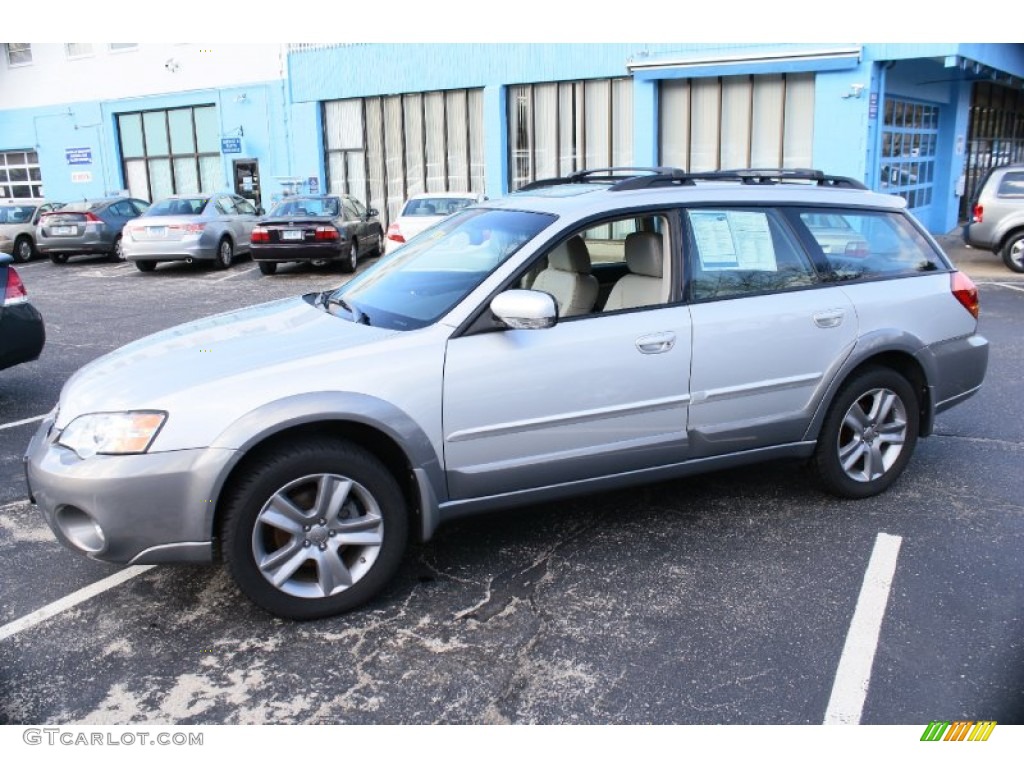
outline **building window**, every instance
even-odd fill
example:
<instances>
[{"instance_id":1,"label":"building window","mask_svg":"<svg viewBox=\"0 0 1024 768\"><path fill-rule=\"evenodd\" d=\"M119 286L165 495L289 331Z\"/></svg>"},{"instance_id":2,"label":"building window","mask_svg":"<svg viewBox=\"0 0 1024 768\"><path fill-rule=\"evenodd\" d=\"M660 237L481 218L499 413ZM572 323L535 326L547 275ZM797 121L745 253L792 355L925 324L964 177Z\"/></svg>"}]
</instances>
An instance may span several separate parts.
<instances>
[{"instance_id":1,"label":"building window","mask_svg":"<svg viewBox=\"0 0 1024 768\"><path fill-rule=\"evenodd\" d=\"M812 166L813 126L815 80L812 72L780 75L749 75L662 81L660 88L660 164L695 172L751 167L758 168L795 168Z\"/></svg>"},{"instance_id":2,"label":"building window","mask_svg":"<svg viewBox=\"0 0 1024 768\"><path fill-rule=\"evenodd\" d=\"M323 102L323 115L328 191L333 194L349 194L379 210L385 226L397 216L405 200L414 193L451 191L484 192L483 101L482 89L404 94Z\"/></svg>"},{"instance_id":3,"label":"building window","mask_svg":"<svg viewBox=\"0 0 1024 768\"><path fill-rule=\"evenodd\" d=\"M110 52L114 53L128 51L137 49L138 43L109 43L109 48Z\"/></svg>"},{"instance_id":4,"label":"building window","mask_svg":"<svg viewBox=\"0 0 1024 768\"><path fill-rule=\"evenodd\" d=\"M966 219L970 214L970 209L978 192L978 186L990 169L1002 165L1024 162L1024 95L1019 88L1010 88L996 83L976 82L973 87L968 130L965 192L961 199L960 216Z\"/></svg>"},{"instance_id":5,"label":"building window","mask_svg":"<svg viewBox=\"0 0 1024 768\"><path fill-rule=\"evenodd\" d=\"M37 152L28 150L17 150L13 151L0 152L0 198L30 198L43 196L43 189Z\"/></svg>"},{"instance_id":6,"label":"building window","mask_svg":"<svg viewBox=\"0 0 1024 768\"><path fill-rule=\"evenodd\" d=\"M8 64L12 66L27 65L32 63L32 59L31 44L25 43L4 43L5 47Z\"/></svg>"},{"instance_id":7,"label":"building window","mask_svg":"<svg viewBox=\"0 0 1024 768\"><path fill-rule=\"evenodd\" d=\"M935 165L939 127L939 106L895 98L886 98L885 103L880 155L881 159L878 186L881 191L902 196L907 200L908 209L918 209L929 206L932 202Z\"/></svg>"},{"instance_id":8,"label":"building window","mask_svg":"<svg viewBox=\"0 0 1024 768\"><path fill-rule=\"evenodd\" d=\"M631 165L633 136L632 80L628 78L517 85L508 88L509 186L512 191L539 179L559 177L581 169Z\"/></svg>"},{"instance_id":9,"label":"building window","mask_svg":"<svg viewBox=\"0 0 1024 768\"><path fill-rule=\"evenodd\" d=\"M93 43L65 43L66 55L68 59L74 59L93 56Z\"/></svg>"},{"instance_id":10,"label":"building window","mask_svg":"<svg viewBox=\"0 0 1024 768\"><path fill-rule=\"evenodd\" d=\"M215 105L205 105L184 108L118 114L117 120L125 183L132 196L155 202L172 194L189 194L220 191L226 186L220 151L220 135Z\"/></svg>"}]
</instances>

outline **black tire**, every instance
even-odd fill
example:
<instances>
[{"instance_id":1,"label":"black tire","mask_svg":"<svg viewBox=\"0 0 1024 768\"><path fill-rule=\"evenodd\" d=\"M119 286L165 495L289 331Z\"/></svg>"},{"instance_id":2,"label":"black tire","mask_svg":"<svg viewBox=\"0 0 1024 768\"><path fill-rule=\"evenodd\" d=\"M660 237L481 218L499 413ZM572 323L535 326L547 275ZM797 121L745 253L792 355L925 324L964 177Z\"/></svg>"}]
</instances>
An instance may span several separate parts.
<instances>
[{"instance_id":1,"label":"black tire","mask_svg":"<svg viewBox=\"0 0 1024 768\"><path fill-rule=\"evenodd\" d=\"M1004 263L1011 271L1018 273L1024 273L1024 232L1017 232L1010 236L1004 245L1001 252Z\"/></svg>"},{"instance_id":2,"label":"black tire","mask_svg":"<svg viewBox=\"0 0 1024 768\"><path fill-rule=\"evenodd\" d=\"M409 527L408 512L400 487L388 469L372 454L346 441L321 438L288 444L254 460L227 492L222 530L223 554L229 571L243 593L262 608L281 618L307 620L340 614L364 604L384 588L398 570L406 548ZM278 586L271 582L271 576L280 580ZM355 541L342 542L346 535Z\"/></svg>"},{"instance_id":3,"label":"black tire","mask_svg":"<svg viewBox=\"0 0 1024 768\"><path fill-rule=\"evenodd\" d=\"M16 263L24 263L29 261L36 256L36 250L32 240L28 235L23 235L16 238L13 248L13 258Z\"/></svg>"},{"instance_id":4,"label":"black tire","mask_svg":"<svg viewBox=\"0 0 1024 768\"><path fill-rule=\"evenodd\" d=\"M342 272L350 274L355 272L358 267L358 242L354 239L353 239L350 246L349 253L341 263Z\"/></svg>"},{"instance_id":5,"label":"black tire","mask_svg":"<svg viewBox=\"0 0 1024 768\"><path fill-rule=\"evenodd\" d=\"M276 273L278 265L276 262L270 262L262 261L257 264L262 275L273 275Z\"/></svg>"},{"instance_id":6,"label":"black tire","mask_svg":"<svg viewBox=\"0 0 1024 768\"><path fill-rule=\"evenodd\" d=\"M382 256L384 252L384 239L382 230L378 229L376 235L375 245L371 253L371 257L378 258Z\"/></svg>"},{"instance_id":7,"label":"black tire","mask_svg":"<svg viewBox=\"0 0 1024 768\"><path fill-rule=\"evenodd\" d=\"M64 253L52 253L49 257L52 263L57 264L66 264L69 258L68 254Z\"/></svg>"},{"instance_id":8,"label":"black tire","mask_svg":"<svg viewBox=\"0 0 1024 768\"><path fill-rule=\"evenodd\" d=\"M822 427L811 465L818 480L828 493L847 498L865 498L882 492L895 482L909 462L918 438L920 417L918 398L913 387L902 375L888 368L872 367L861 371L843 385L830 407Z\"/></svg>"},{"instance_id":9,"label":"black tire","mask_svg":"<svg viewBox=\"0 0 1024 768\"><path fill-rule=\"evenodd\" d=\"M115 241L111 252L109 256L110 261L115 262L121 262L125 260L123 253L122 242L122 236L118 235Z\"/></svg>"},{"instance_id":10,"label":"black tire","mask_svg":"<svg viewBox=\"0 0 1024 768\"><path fill-rule=\"evenodd\" d=\"M133 262L137 269L141 272L151 272L155 270L156 266L156 262L151 260L141 260Z\"/></svg>"},{"instance_id":11,"label":"black tire","mask_svg":"<svg viewBox=\"0 0 1024 768\"><path fill-rule=\"evenodd\" d=\"M219 243L216 257L215 258L215 268L219 270L228 269L233 262L234 258L233 246L229 238L223 237Z\"/></svg>"}]
</instances>

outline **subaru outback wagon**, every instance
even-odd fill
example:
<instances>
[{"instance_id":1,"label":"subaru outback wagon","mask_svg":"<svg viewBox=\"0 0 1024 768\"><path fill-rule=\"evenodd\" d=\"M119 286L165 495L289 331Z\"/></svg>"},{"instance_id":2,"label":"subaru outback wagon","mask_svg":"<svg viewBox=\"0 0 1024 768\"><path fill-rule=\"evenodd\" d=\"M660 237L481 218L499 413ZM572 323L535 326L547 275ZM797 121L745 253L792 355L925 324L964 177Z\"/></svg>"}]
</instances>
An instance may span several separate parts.
<instances>
[{"instance_id":1,"label":"subaru outback wagon","mask_svg":"<svg viewBox=\"0 0 1024 768\"><path fill-rule=\"evenodd\" d=\"M352 610L379 592L395 574L410 538L429 539L440 524L465 515L780 458L806 460L827 492L855 499L883 492L904 472L919 437L930 435L936 415L978 392L986 372L989 343L977 333L978 293L895 197L869 192L858 182L813 171L738 171L690 175L674 169L599 169L541 183L456 213L336 290L273 302L172 328L100 358L73 375L26 450L29 493L62 543L91 557L116 563L208 562L222 558L242 591L260 606L282 617L308 619Z\"/></svg>"}]
</instances>

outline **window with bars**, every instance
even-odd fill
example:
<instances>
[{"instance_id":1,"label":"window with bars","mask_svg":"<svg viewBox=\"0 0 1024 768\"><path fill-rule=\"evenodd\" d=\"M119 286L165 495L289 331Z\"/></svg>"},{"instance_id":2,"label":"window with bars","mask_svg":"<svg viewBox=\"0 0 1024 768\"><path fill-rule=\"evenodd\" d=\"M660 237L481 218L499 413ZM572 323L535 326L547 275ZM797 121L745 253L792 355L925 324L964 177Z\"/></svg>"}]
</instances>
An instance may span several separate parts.
<instances>
[{"instance_id":1,"label":"window with bars","mask_svg":"<svg viewBox=\"0 0 1024 768\"><path fill-rule=\"evenodd\" d=\"M68 59L74 59L92 56L94 52L92 43L65 43L65 51Z\"/></svg>"},{"instance_id":2,"label":"window with bars","mask_svg":"<svg viewBox=\"0 0 1024 768\"><path fill-rule=\"evenodd\" d=\"M215 105L203 105L169 110L159 110L118 114L117 120L124 178L131 195L155 202L172 194L188 194L220 191L226 186L220 151L220 133Z\"/></svg>"},{"instance_id":3,"label":"window with bars","mask_svg":"<svg viewBox=\"0 0 1024 768\"><path fill-rule=\"evenodd\" d=\"M581 169L632 165L633 125L632 80L628 78L513 85L508 88L507 109L509 156L509 189L514 190L539 179L560 177Z\"/></svg>"},{"instance_id":4,"label":"window with bars","mask_svg":"<svg viewBox=\"0 0 1024 768\"><path fill-rule=\"evenodd\" d=\"M967 218L979 190L978 186L992 168L1007 164L1024 162L1024 94L1020 90L993 83L979 82L974 84L969 117L965 193L961 200L960 217Z\"/></svg>"},{"instance_id":5,"label":"window with bars","mask_svg":"<svg viewBox=\"0 0 1024 768\"><path fill-rule=\"evenodd\" d=\"M36 198L43 197L43 188L38 157L36 151L24 150L0 152L0 198Z\"/></svg>"},{"instance_id":6,"label":"window with bars","mask_svg":"<svg viewBox=\"0 0 1024 768\"><path fill-rule=\"evenodd\" d=\"M886 98L884 108L878 187L881 191L902 196L907 200L908 208L919 209L932 204L936 154L939 128L939 106L897 98Z\"/></svg>"},{"instance_id":7,"label":"window with bars","mask_svg":"<svg viewBox=\"0 0 1024 768\"><path fill-rule=\"evenodd\" d=\"M329 101L323 103L324 141L328 191L332 194L348 194L379 210L384 226L398 216L404 202L409 196L425 192L483 192L485 188L483 134L483 93L481 89L465 89Z\"/></svg>"},{"instance_id":8,"label":"window with bars","mask_svg":"<svg viewBox=\"0 0 1024 768\"><path fill-rule=\"evenodd\" d=\"M32 64L32 57L31 44L25 43L4 43L8 64L13 66Z\"/></svg>"}]
</instances>

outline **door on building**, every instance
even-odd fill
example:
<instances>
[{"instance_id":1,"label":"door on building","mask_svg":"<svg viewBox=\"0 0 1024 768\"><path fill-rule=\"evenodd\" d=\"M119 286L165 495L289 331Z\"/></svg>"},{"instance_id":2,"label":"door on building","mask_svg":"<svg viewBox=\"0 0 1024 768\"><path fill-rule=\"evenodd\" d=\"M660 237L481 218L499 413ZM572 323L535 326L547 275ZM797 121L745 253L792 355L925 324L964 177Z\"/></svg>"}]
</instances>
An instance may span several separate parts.
<instances>
[{"instance_id":1,"label":"door on building","mask_svg":"<svg viewBox=\"0 0 1024 768\"><path fill-rule=\"evenodd\" d=\"M257 209L261 209L261 193L258 161L254 159L233 160L234 190L236 194L250 201Z\"/></svg>"}]
</instances>

